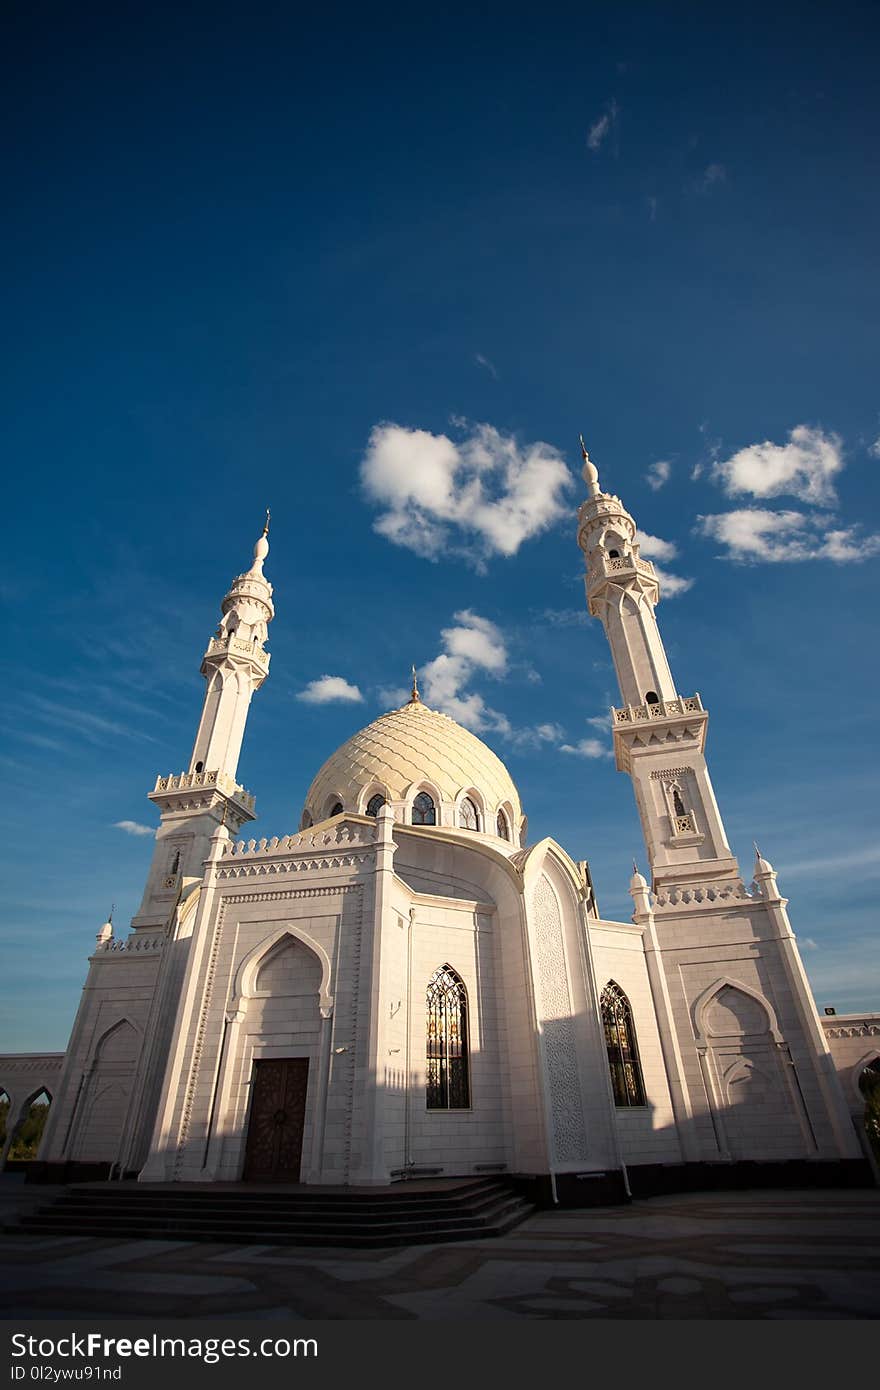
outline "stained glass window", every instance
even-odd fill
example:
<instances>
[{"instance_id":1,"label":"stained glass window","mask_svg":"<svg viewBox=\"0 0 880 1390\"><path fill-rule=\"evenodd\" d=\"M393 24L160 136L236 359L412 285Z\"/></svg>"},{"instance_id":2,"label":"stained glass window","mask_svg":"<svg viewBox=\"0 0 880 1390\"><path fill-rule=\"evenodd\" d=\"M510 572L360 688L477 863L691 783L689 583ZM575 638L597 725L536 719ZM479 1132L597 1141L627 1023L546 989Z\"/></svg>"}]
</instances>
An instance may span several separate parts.
<instances>
[{"instance_id":1,"label":"stained glass window","mask_svg":"<svg viewBox=\"0 0 880 1390\"><path fill-rule=\"evenodd\" d=\"M436 970L429 983L426 996L427 1015L427 1109L460 1109L469 1107L468 1037L467 1028L467 998L463 982L450 965L446 964Z\"/></svg>"},{"instance_id":2,"label":"stained glass window","mask_svg":"<svg viewBox=\"0 0 880 1390\"><path fill-rule=\"evenodd\" d=\"M633 1024L631 1007L625 994L614 981L610 981L602 991L601 1000L601 1011L606 1043L608 1060L615 1103L619 1107L645 1106L644 1086Z\"/></svg>"},{"instance_id":3,"label":"stained glass window","mask_svg":"<svg viewBox=\"0 0 880 1390\"><path fill-rule=\"evenodd\" d=\"M478 815L476 807L473 801L466 796L459 805L458 822L460 828L464 828L476 831L478 828Z\"/></svg>"},{"instance_id":4,"label":"stained glass window","mask_svg":"<svg viewBox=\"0 0 880 1390\"><path fill-rule=\"evenodd\" d=\"M377 817L382 807L386 804L386 800L380 792L371 797L366 807L366 814L371 817Z\"/></svg>"},{"instance_id":5,"label":"stained glass window","mask_svg":"<svg viewBox=\"0 0 880 1390\"><path fill-rule=\"evenodd\" d=\"M509 828L506 816L503 810L499 810L497 814L496 823L497 835L504 840L510 840L510 835Z\"/></svg>"},{"instance_id":6,"label":"stained glass window","mask_svg":"<svg viewBox=\"0 0 880 1390\"><path fill-rule=\"evenodd\" d=\"M412 825L436 825L436 813L434 801L427 792L421 792L414 798L412 809Z\"/></svg>"}]
</instances>

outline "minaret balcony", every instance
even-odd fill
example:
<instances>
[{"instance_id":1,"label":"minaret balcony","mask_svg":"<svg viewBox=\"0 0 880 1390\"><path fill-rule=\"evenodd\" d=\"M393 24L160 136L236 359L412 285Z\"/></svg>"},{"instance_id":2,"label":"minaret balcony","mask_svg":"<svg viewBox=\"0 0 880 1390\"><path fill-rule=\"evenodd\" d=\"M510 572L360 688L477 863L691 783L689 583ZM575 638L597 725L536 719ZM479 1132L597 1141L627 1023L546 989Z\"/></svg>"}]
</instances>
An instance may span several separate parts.
<instances>
[{"instance_id":1,"label":"minaret balcony","mask_svg":"<svg viewBox=\"0 0 880 1390\"><path fill-rule=\"evenodd\" d=\"M626 724L648 723L655 720L680 717L705 711L698 693L691 697L677 697L673 700L661 701L635 706L612 707L612 719L615 726Z\"/></svg>"},{"instance_id":2,"label":"minaret balcony","mask_svg":"<svg viewBox=\"0 0 880 1390\"><path fill-rule=\"evenodd\" d=\"M701 753L704 749L708 717L699 694L688 697L677 696L673 699L612 708L612 729L617 769L631 773L633 758L645 755L655 755L660 744L667 748L683 743ZM679 834L686 833L683 826Z\"/></svg>"},{"instance_id":3,"label":"minaret balcony","mask_svg":"<svg viewBox=\"0 0 880 1390\"><path fill-rule=\"evenodd\" d=\"M600 550L595 556L587 575L588 582L593 582L613 574L619 574L628 572L639 573L651 578L656 578L653 564L633 555L610 557Z\"/></svg>"},{"instance_id":4,"label":"minaret balcony","mask_svg":"<svg viewBox=\"0 0 880 1390\"><path fill-rule=\"evenodd\" d=\"M246 640L233 635L225 635L221 637L215 637L210 640L205 655L205 659L228 655L245 657L254 661L262 668L268 668L270 655L261 645L257 638Z\"/></svg>"},{"instance_id":5,"label":"minaret balcony","mask_svg":"<svg viewBox=\"0 0 880 1390\"><path fill-rule=\"evenodd\" d=\"M229 825L237 829L240 824L255 818L255 797L224 771L184 772L157 777L154 788L147 798L157 804L162 812L190 812L204 810L225 802L230 809Z\"/></svg>"}]
</instances>

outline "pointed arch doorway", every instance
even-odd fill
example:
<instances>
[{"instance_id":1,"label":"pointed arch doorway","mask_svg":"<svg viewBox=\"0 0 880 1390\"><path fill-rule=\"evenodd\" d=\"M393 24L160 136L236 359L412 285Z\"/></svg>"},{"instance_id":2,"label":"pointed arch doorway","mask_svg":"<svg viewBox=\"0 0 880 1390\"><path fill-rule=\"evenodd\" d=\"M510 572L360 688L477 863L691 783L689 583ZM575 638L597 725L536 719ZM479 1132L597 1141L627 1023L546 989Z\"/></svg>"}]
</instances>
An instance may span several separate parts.
<instances>
[{"instance_id":1,"label":"pointed arch doorway","mask_svg":"<svg viewBox=\"0 0 880 1390\"><path fill-rule=\"evenodd\" d=\"M309 1058L270 1058L253 1061L252 1094L243 1178L248 1181L297 1183L300 1177L308 1084Z\"/></svg>"}]
</instances>

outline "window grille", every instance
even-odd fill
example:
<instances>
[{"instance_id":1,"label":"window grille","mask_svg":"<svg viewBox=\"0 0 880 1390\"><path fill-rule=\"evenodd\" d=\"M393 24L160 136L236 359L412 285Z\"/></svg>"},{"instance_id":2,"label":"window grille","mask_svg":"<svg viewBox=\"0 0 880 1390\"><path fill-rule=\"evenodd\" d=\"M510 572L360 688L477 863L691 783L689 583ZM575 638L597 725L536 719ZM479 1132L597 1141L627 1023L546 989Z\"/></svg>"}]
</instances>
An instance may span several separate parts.
<instances>
[{"instance_id":1,"label":"window grille","mask_svg":"<svg viewBox=\"0 0 880 1390\"><path fill-rule=\"evenodd\" d=\"M467 998L463 982L450 965L446 964L436 970L429 983L426 997L427 1019L427 1109L460 1109L470 1107L469 1084Z\"/></svg>"}]
</instances>

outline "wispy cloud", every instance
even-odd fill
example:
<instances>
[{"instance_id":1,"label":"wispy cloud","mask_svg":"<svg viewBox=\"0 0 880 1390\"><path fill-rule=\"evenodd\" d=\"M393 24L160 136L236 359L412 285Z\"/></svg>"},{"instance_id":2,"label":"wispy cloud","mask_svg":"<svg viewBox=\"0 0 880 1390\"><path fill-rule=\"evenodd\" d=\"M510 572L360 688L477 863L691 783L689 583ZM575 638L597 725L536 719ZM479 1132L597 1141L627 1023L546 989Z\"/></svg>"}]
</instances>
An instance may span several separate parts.
<instances>
[{"instance_id":1,"label":"wispy cloud","mask_svg":"<svg viewBox=\"0 0 880 1390\"><path fill-rule=\"evenodd\" d=\"M592 759L609 758L613 756L613 751L607 744L598 739L592 738L585 738L574 744L562 744L559 751L566 754Z\"/></svg>"},{"instance_id":2,"label":"wispy cloud","mask_svg":"<svg viewBox=\"0 0 880 1390\"><path fill-rule=\"evenodd\" d=\"M635 539L639 543L641 556L651 561L661 586L662 595L667 598L673 598L688 591L692 587L694 582L692 578L681 576L665 568L665 562L677 558L678 548L674 543L638 530Z\"/></svg>"},{"instance_id":3,"label":"wispy cloud","mask_svg":"<svg viewBox=\"0 0 880 1390\"><path fill-rule=\"evenodd\" d=\"M724 558L739 562L787 563L814 560L826 560L836 563L863 562L880 552L880 535L862 536L857 526L832 527L826 514L810 515L790 510L778 511L756 508L744 508L725 513L697 517L697 532L726 546Z\"/></svg>"},{"instance_id":4,"label":"wispy cloud","mask_svg":"<svg viewBox=\"0 0 880 1390\"><path fill-rule=\"evenodd\" d=\"M728 496L750 495L761 500L787 494L809 504L829 506L837 502L833 479L843 469L842 442L837 435L804 424L793 427L785 444L780 445L767 441L750 445L714 465L711 474Z\"/></svg>"},{"instance_id":5,"label":"wispy cloud","mask_svg":"<svg viewBox=\"0 0 880 1390\"><path fill-rule=\"evenodd\" d=\"M129 835L138 837L145 836L153 836L155 833L155 828L132 820L122 820L115 823L113 827L121 830Z\"/></svg>"},{"instance_id":6,"label":"wispy cloud","mask_svg":"<svg viewBox=\"0 0 880 1390\"><path fill-rule=\"evenodd\" d=\"M587 137L587 144L589 149L594 152L598 152L607 138L616 128L619 111L616 101L612 99L601 114L594 120L589 129Z\"/></svg>"},{"instance_id":7,"label":"wispy cloud","mask_svg":"<svg viewBox=\"0 0 880 1390\"><path fill-rule=\"evenodd\" d=\"M552 627L562 628L588 626L588 616L586 608L569 610L546 608L538 615L541 622Z\"/></svg>"},{"instance_id":8,"label":"wispy cloud","mask_svg":"<svg viewBox=\"0 0 880 1390\"><path fill-rule=\"evenodd\" d=\"M880 459L880 435L869 447L868 452L874 457Z\"/></svg>"},{"instance_id":9,"label":"wispy cloud","mask_svg":"<svg viewBox=\"0 0 880 1390\"><path fill-rule=\"evenodd\" d=\"M490 425L461 423L467 429L461 441L389 423L374 427L361 467L362 486L369 500L384 508L373 528L392 542L433 560L445 553L460 555L480 570L492 555L513 556L525 541L543 532L566 513L563 500L573 481L565 461L554 447L541 441L522 446Z\"/></svg>"},{"instance_id":10,"label":"wispy cloud","mask_svg":"<svg viewBox=\"0 0 880 1390\"><path fill-rule=\"evenodd\" d=\"M495 365L491 360L481 353L476 353L474 357L475 363L486 370L495 381L499 380L499 373Z\"/></svg>"},{"instance_id":11,"label":"wispy cloud","mask_svg":"<svg viewBox=\"0 0 880 1390\"><path fill-rule=\"evenodd\" d=\"M704 169L698 185L700 192L706 194L726 182L727 178L727 172L725 166L718 162L712 162Z\"/></svg>"},{"instance_id":12,"label":"wispy cloud","mask_svg":"<svg viewBox=\"0 0 880 1390\"><path fill-rule=\"evenodd\" d=\"M350 703L363 701L364 698L359 688L340 676L326 674L313 680L301 691L297 693L296 698L301 701L313 704L322 704L338 702Z\"/></svg>"},{"instance_id":13,"label":"wispy cloud","mask_svg":"<svg viewBox=\"0 0 880 1390\"><path fill-rule=\"evenodd\" d=\"M880 846L874 843L867 843L852 849L842 851L829 855L821 855L785 863L779 868L781 878L786 879L796 877L821 875L831 877L836 875L847 876L857 871L864 877L876 878L880 870Z\"/></svg>"},{"instance_id":14,"label":"wispy cloud","mask_svg":"<svg viewBox=\"0 0 880 1390\"><path fill-rule=\"evenodd\" d=\"M129 740L133 738L155 743L156 739L137 726L126 725L76 706L72 706L37 695L31 695L29 702L33 714L51 727L68 729L95 744L104 744L109 737L122 738Z\"/></svg>"},{"instance_id":15,"label":"wispy cloud","mask_svg":"<svg viewBox=\"0 0 880 1390\"><path fill-rule=\"evenodd\" d=\"M471 610L463 610L454 614L453 625L441 631L442 652L420 669L420 683L425 703L449 715L464 726L479 734L496 733L509 745L520 750L536 749L542 746L558 746L565 735L560 724L549 720L530 726L517 726L501 711L488 704L482 694L472 688L474 680L481 675L500 681L511 669L507 642L501 629L494 623Z\"/></svg>"},{"instance_id":16,"label":"wispy cloud","mask_svg":"<svg viewBox=\"0 0 880 1390\"><path fill-rule=\"evenodd\" d=\"M669 480L672 470L672 465L670 461L660 459L650 464L645 475L648 484L655 492L663 487Z\"/></svg>"}]
</instances>

